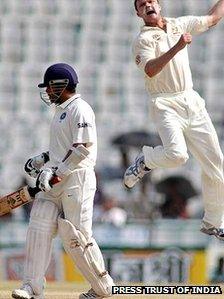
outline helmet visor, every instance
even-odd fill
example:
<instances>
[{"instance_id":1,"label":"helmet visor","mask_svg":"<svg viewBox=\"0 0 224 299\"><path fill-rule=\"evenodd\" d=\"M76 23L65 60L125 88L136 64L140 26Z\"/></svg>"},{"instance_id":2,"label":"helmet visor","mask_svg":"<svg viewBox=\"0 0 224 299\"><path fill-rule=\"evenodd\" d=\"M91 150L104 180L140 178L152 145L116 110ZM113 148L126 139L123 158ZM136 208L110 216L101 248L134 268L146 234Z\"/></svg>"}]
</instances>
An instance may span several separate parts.
<instances>
[{"instance_id":1,"label":"helmet visor","mask_svg":"<svg viewBox=\"0 0 224 299\"><path fill-rule=\"evenodd\" d=\"M69 83L69 80L67 79L60 79L56 80L52 80L49 82L49 86L45 87L40 87L40 97L49 107L51 104L60 105L60 98L64 90L65 90Z\"/></svg>"}]
</instances>

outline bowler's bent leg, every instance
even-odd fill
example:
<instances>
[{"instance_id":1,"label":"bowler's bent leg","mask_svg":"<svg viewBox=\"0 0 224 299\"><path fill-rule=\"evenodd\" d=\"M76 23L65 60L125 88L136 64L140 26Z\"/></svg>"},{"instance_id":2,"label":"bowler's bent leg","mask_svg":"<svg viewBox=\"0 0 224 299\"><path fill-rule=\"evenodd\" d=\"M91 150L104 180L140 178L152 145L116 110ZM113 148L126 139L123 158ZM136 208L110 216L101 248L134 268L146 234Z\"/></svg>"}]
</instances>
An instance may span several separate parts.
<instances>
[{"instance_id":1,"label":"bowler's bent leg","mask_svg":"<svg viewBox=\"0 0 224 299\"><path fill-rule=\"evenodd\" d=\"M172 168L177 167L183 164L188 160L189 156L188 156L186 143L184 135L184 131L187 123L185 117L187 118L187 115L180 116L175 109L171 109L167 110L165 109L155 109L153 119L163 145L154 147L146 146L143 147L142 152L136 159L134 163L128 167L124 175L124 184L129 188L133 187L148 171L157 168Z\"/></svg>"},{"instance_id":2,"label":"bowler's bent leg","mask_svg":"<svg viewBox=\"0 0 224 299\"><path fill-rule=\"evenodd\" d=\"M175 99L169 98L167 103L162 101L162 104L159 100L155 103L153 114L152 114L154 123L162 142L162 146L158 146L154 147L146 146L143 147L143 152L145 159L145 164L148 168L152 169L157 168L174 168L179 166L183 164L187 161L189 157L187 152L187 148L185 139L184 132L187 127L188 123L188 116L186 112L184 113L180 110L179 106L175 107ZM172 107L170 107L170 102L172 103ZM183 111L185 110L183 106Z\"/></svg>"}]
</instances>

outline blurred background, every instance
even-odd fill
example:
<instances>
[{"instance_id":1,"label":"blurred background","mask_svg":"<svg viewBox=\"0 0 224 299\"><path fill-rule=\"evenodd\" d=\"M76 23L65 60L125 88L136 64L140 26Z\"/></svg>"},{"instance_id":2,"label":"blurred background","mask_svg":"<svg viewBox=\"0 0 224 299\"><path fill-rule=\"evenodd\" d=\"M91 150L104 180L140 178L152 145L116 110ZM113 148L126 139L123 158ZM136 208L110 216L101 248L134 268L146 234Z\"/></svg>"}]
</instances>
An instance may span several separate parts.
<instances>
[{"instance_id":1,"label":"blurred background","mask_svg":"<svg viewBox=\"0 0 224 299\"><path fill-rule=\"evenodd\" d=\"M181 168L169 170L155 170L131 191L125 189L122 184L122 178L125 168L141 149L142 144L154 145L161 144L149 116L148 103L150 99L145 90L143 76L134 64L131 51L131 44L142 23L136 16L132 0L0 0L0 122L1 130L0 153L0 195L4 195L25 184L35 184L24 175L23 166L28 158L48 149L49 134L49 125L54 111L53 107L49 108L40 99L37 84L42 81L43 73L49 65L58 62L65 62L71 64L78 71L80 82L77 90L95 111L98 131L98 160L96 168L98 187L95 199L94 224L94 235L103 251L107 266L116 281L160 283L184 282L191 283L222 282L224 278L224 252L222 242L199 232L203 209L201 194L199 165L192 158ZM218 133L222 149L224 145L224 100L224 67L223 63L224 21L203 35L194 38L189 50L195 88L204 99ZM22 279L25 237L31 205L27 205L0 219L0 280L13 280ZM51 264L48 273L48 280L63 280L80 282L84 280L62 249L60 240L56 238ZM165 15L171 17L186 15L204 15L215 1L209 0L162 0L161 4Z\"/></svg>"}]
</instances>

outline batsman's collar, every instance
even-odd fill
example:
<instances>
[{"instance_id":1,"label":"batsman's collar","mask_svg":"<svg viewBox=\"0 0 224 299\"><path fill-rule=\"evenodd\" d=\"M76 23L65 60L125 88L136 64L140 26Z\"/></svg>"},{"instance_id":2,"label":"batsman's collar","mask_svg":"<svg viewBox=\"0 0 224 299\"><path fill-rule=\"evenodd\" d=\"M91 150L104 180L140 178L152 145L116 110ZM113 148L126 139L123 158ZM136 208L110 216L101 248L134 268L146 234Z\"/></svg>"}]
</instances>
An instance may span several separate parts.
<instances>
[{"instance_id":1,"label":"batsman's collar","mask_svg":"<svg viewBox=\"0 0 224 299\"><path fill-rule=\"evenodd\" d=\"M80 94L76 94L70 98L58 106L58 107L62 107L60 108L64 109L73 101L81 97L81 95Z\"/></svg>"}]
</instances>

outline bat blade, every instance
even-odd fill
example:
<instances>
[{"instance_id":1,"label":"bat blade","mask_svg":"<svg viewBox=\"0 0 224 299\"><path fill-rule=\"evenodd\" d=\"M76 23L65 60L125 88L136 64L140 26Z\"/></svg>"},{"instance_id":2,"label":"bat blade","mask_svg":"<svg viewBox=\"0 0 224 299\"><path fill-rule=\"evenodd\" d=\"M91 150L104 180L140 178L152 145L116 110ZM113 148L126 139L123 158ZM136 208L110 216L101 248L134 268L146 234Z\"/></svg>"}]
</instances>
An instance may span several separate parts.
<instances>
[{"instance_id":1,"label":"bat blade","mask_svg":"<svg viewBox=\"0 0 224 299\"><path fill-rule=\"evenodd\" d=\"M37 186L33 188L29 186L26 186L22 187L16 191L1 198L0 199L0 216L4 215L8 213L12 210L30 202L33 201L36 194L41 191ZM50 184L54 185L60 182L61 180L59 177L55 176L51 179Z\"/></svg>"},{"instance_id":2,"label":"bat blade","mask_svg":"<svg viewBox=\"0 0 224 299\"><path fill-rule=\"evenodd\" d=\"M32 201L33 199L30 195L28 191L28 186L25 186L14 192L1 198L0 199L0 216L1 216L10 212L11 210L23 205L27 203Z\"/></svg>"}]
</instances>

